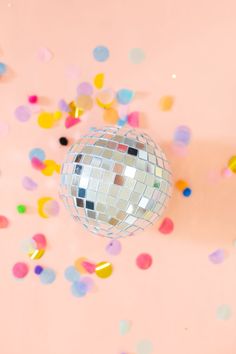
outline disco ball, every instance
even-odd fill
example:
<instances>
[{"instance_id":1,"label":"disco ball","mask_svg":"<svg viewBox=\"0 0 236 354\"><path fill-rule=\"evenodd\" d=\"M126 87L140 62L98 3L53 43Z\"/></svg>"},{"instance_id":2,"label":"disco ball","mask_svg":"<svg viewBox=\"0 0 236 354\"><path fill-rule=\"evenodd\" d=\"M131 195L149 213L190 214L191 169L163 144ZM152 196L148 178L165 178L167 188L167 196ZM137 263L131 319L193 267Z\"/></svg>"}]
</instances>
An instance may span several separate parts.
<instances>
[{"instance_id":1,"label":"disco ball","mask_svg":"<svg viewBox=\"0 0 236 354\"><path fill-rule=\"evenodd\" d=\"M148 135L132 130L114 127L106 127L102 129L95 129L71 146L61 169L60 196L74 220L79 221L90 231L96 234L113 238L117 238L132 235L136 231L144 229L160 217L166 205L171 193L171 174L168 162L163 152Z\"/></svg>"}]
</instances>

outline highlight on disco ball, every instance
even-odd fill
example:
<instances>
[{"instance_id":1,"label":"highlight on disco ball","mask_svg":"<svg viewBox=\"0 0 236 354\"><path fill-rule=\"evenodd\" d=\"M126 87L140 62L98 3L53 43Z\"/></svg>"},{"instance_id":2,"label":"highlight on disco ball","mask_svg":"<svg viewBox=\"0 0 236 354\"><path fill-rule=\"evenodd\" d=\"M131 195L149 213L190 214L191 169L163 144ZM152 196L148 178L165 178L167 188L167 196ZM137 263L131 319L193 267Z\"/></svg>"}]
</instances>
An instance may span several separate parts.
<instances>
[{"instance_id":1,"label":"highlight on disco ball","mask_svg":"<svg viewBox=\"0 0 236 354\"><path fill-rule=\"evenodd\" d=\"M163 212L171 195L171 171L165 155L161 149L148 135L132 129L113 127L105 127L101 129L95 129L79 139L69 150L62 166L60 180L60 197L73 219L82 223L91 233L112 238L119 238L132 235L136 232L144 229L159 219Z\"/></svg>"}]
</instances>

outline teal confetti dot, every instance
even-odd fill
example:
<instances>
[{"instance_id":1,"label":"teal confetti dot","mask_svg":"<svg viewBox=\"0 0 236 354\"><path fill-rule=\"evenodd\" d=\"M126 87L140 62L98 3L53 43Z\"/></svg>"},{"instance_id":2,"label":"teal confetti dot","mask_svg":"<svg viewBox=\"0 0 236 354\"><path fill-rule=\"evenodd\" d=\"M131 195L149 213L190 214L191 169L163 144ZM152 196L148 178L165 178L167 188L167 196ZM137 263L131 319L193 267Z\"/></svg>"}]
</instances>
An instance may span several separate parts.
<instances>
[{"instance_id":1,"label":"teal confetti dot","mask_svg":"<svg viewBox=\"0 0 236 354\"><path fill-rule=\"evenodd\" d=\"M29 154L30 161L31 160L33 159L31 158L36 158L41 161L44 161L45 159L45 152L40 148L35 148L31 150Z\"/></svg>"},{"instance_id":2,"label":"teal confetti dot","mask_svg":"<svg viewBox=\"0 0 236 354\"><path fill-rule=\"evenodd\" d=\"M129 104L132 100L134 96L134 92L132 90L126 89L122 89L118 91L116 96L117 100L119 103L124 105Z\"/></svg>"},{"instance_id":3,"label":"teal confetti dot","mask_svg":"<svg viewBox=\"0 0 236 354\"><path fill-rule=\"evenodd\" d=\"M143 62L145 58L145 54L143 50L140 48L135 48L131 49L129 53L129 57L130 61L134 64L139 64Z\"/></svg>"},{"instance_id":4,"label":"teal confetti dot","mask_svg":"<svg viewBox=\"0 0 236 354\"><path fill-rule=\"evenodd\" d=\"M109 57L110 53L109 54L109 49L107 47L103 46L97 46L93 51L93 55L95 59L96 60L100 62L102 62L106 61Z\"/></svg>"},{"instance_id":5,"label":"teal confetti dot","mask_svg":"<svg viewBox=\"0 0 236 354\"><path fill-rule=\"evenodd\" d=\"M0 75L2 75L6 73L7 68L6 64L2 63L0 63Z\"/></svg>"},{"instance_id":6,"label":"teal confetti dot","mask_svg":"<svg viewBox=\"0 0 236 354\"><path fill-rule=\"evenodd\" d=\"M231 313L231 308L227 305L224 304L224 305L219 306L217 309L217 319L222 320L229 320L231 316L232 312Z\"/></svg>"},{"instance_id":7,"label":"teal confetti dot","mask_svg":"<svg viewBox=\"0 0 236 354\"><path fill-rule=\"evenodd\" d=\"M54 270L50 268L45 268L39 276L41 283L46 285L49 284L53 283L54 282L56 278L56 274Z\"/></svg>"},{"instance_id":8,"label":"teal confetti dot","mask_svg":"<svg viewBox=\"0 0 236 354\"><path fill-rule=\"evenodd\" d=\"M64 273L65 278L69 281L71 282L75 282L79 280L80 278L80 274L76 269L74 266L71 266L67 267Z\"/></svg>"}]
</instances>

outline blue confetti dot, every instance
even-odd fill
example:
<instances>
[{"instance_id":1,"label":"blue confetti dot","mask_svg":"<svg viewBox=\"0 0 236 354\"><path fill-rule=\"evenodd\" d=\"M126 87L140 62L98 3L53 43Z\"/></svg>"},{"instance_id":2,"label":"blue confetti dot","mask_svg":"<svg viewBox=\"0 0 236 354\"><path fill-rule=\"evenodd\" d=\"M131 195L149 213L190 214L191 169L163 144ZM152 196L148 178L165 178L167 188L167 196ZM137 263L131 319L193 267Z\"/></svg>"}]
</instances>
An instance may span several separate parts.
<instances>
[{"instance_id":1,"label":"blue confetti dot","mask_svg":"<svg viewBox=\"0 0 236 354\"><path fill-rule=\"evenodd\" d=\"M45 153L42 149L38 148L35 148L31 150L29 154L30 161L31 160L33 159L31 158L36 158L40 160L40 161L44 161L45 159Z\"/></svg>"},{"instance_id":2,"label":"blue confetti dot","mask_svg":"<svg viewBox=\"0 0 236 354\"><path fill-rule=\"evenodd\" d=\"M50 268L45 268L41 274L39 275L41 283L44 284L50 284L54 282L56 278L56 274L55 271Z\"/></svg>"},{"instance_id":3,"label":"blue confetti dot","mask_svg":"<svg viewBox=\"0 0 236 354\"><path fill-rule=\"evenodd\" d=\"M186 197L189 197L191 195L192 191L191 189L187 187L187 189L186 187L183 191L183 195Z\"/></svg>"},{"instance_id":4,"label":"blue confetti dot","mask_svg":"<svg viewBox=\"0 0 236 354\"><path fill-rule=\"evenodd\" d=\"M72 284L71 289L72 294L76 297L82 297L86 295L87 291L87 284L85 282L81 281L77 281Z\"/></svg>"},{"instance_id":5,"label":"blue confetti dot","mask_svg":"<svg viewBox=\"0 0 236 354\"><path fill-rule=\"evenodd\" d=\"M6 73L7 67L4 63L0 63L0 75L2 75Z\"/></svg>"},{"instance_id":6,"label":"blue confetti dot","mask_svg":"<svg viewBox=\"0 0 236 354\"><path fill-rule=\"evenodd\" d=\"M65 278L69 281L71 282L75 282L79 280L80 278L80 274L76 269L74 266L71 266L67 267L64 273Z\"/></svg>"},{"instance_id":7,"label":"blue confetti dot","mask_svg":"<svg viewBox=\"0 0 236 354\"><path fill-rule=\"evenodd\" d=\"M103 46L97 46L93 51L93 55L95 59L96 60L100 62L102 62L106 61L109 57L110 53L109 54L109 49L107 47Z\"/></svg>"},{"instance_id":8,"label":"blue confetti dot","mask_svg":"<svg viewBox=\"0 0 236 354\"><path fill-rule=\"evenodd\" d=\"M43 267L39 265L37 265L34 270L35 274L40 275L43 271Z\"/></svg>"},{"instance_id":9,"label":"blue confetti dot","mask_svg":"<svg viewBox=\"0 0 236 354\"><path fill-rule=\"evenodd\" d=\"M116 96L119 103L125 105L129 103L130 103L134 96L134 92L128 89L122 89L118 91Z\"/></svg>"},{"instance_id":10,"label":"blue confetti dot","mask_svg":"<svg viewBox=\"0 0 236 354\"><path fill-rule=\"evenodd\" d=\"M118 126L122 127L125 126L126 122L127 124L128 117L123 117L125 118L120 118L117 123L118 125Z\"/></svg>"}]
</instances>

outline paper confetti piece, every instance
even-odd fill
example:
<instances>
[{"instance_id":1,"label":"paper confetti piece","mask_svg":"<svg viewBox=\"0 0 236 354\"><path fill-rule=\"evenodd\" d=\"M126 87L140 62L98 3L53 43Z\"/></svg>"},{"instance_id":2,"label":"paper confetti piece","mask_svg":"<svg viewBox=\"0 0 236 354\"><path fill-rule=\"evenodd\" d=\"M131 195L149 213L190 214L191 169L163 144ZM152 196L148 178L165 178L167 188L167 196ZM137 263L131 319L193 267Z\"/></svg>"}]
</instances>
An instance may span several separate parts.
<instances>
[{"instance_id":1,"label":"paper confetti piece","mask_svg":"<svg viewBox=\"0 0 236 354\"><path fill-rule=\"evenodd\" d=\"M59 100L58 105L59 110L63 112L69 112L69 106L65 100L64 99L60 99L62 100Z\"/></svg>"},{"instance_id":2,"label":"paper confetti piece","mask_svg":"<svg viewBox=\"0 0 236 354\"><path fill-rule=\"evenodd\" d=\"M210 254L208 258L209 258L210 261L214 264L218 264L222 263L225 259L225 251L222 249L217 249L217 250Z\"/></svg>"},{"instance_id":3,"label":"paper confetti piece","mask_svg":"<svg viewBox=\"0 0 236 354\"><path fill-rule=\"evenodd\" d=\"M94 79L94 86L98 89L102 89L104 84L104 74L102 73L100 73L96 75Z\"/></svg>"},{"instance_id":4,"label":"paper confetti piece","mask_svg":"<svg viewBox=\"0 0 236 354\"><path fill-rule=\"evenodd\" d=\"M172 220L170 218L166 217L167 218L164 218L160 226L159 227L159 231L163 234L168 234L172 232L174 228L174 224Z\"/></svg>"},{"instance_id":5,"label":"paper confetti piece","mask_svg":"<svg viewBox=\"0 0 236 354\"><path fill-rule=\"evenodd\" d=\"M115 97L115 94L113 90L111 89L105 89L99 92L98 93L96 97L96 101L98 105L99 106L106 109L111 108L112 104L113 105Z\"/></svg>"},{"instance_id":6,"label":"paper confetti piece","mask_svg":"<svg viewBox=\"0 0 236 354\"><path fill-rule=\"evenodd\" d=\"M50 201L46 201L44 205L44 213L50 217L54 217L58 215L60 210L60 206L58 202L55 200L48 200Z\"/></svg>"},{"instance_id":7,"label":"paper confetti piece","mask_svg":"<svg viewBox=\"0 0 236 354\"><path fill-rule=\"evenodd\" d=\"M57 167L57 163L53 160L46 160L43 162L45 167L40 171L46 176L52 176L55 171L56 173Z\"/></svg>"},{"instance_id":8,"label":"paper confetti piece","mask_svg":"<svg viewBox=\"0 0 236 354\"><path fill-rule=\"evenodd\" d=\"M14 277L19 279L23 278L28 274L29 270L28 265L26 263L22 262L19 262L15 264L12 269L12 274L13 272Z\"/></svg>"},{"instance_id":9,"label":"paper confetti piece","mask_svg":"<svg viewBox=\"0 0 236 354\"><path fill-rule=\"evenodd\" d=\"M16 108L14 113L17 120L21 122L25 122L29 120L31 116L31 114L30 110L28 106L21 105Z\"/></svg>"},{"instance_id":10,"label":"paper confetti piece","mask_svg":"<svg viewBox=\"0 0 236 354\"><path fill-rule=\"evenodd\" d=\"M175 131L174 134L174 143L181 146L186 146L190 143L191 137L191 131L189 127L185 126L178 126Z\"/></svg>"},{"instance_id":11,"label":"paper confetti piece","mask_svg":"<svg viewBox=\"0 0 236 354\"><path fill-rule=\"evenodd\" d=\"M82 278L83 283L87 284L86 285L87 291L90 292L94 291L95 287L95 285L94 280L90 277L86 276Z\"/></svg>"},{"instance_id":12,"label":"paper confetti piece","mask_svg":"<svg viewBox=\"0 0 236 354\"><path fill-rule=\"evenodd\" d=\"M83 266L83 262L86 261L88 261L87 258L83 257L81 257L77 259L74 264L75 267L80 274L86 274L87 272Z\"/></svg>"},{"instance_id":13,"label":"paper confetti piece","mask_svg":"<svg viewBox=\"0 0 236 354\"><path fill-rule=\"evenodd\" d=\"M138 112L130 112L132 113L128 114L128 120L127 120L129 125L135 128L139 127L139 121L140 113Z\"/></svg>"},{"instance_id":14,"label":"paper confetti piece","mask_svg":"<svg viewBox=\"0 0 236 354\"><path fill-rule=\"evenodd\" d=\"M46 167L45 163L38 159L39 158L33 157L31 160L32 167L36 169L41 171L42 170L46 168Z\"/></svg>"},{"instance_id":15,"label":"paper confetti piece","mask_svg":"<svg viewBox=\"0 0 236 354\"><path fill-rule=\"evenodd\" d=\"M140 269L145 270L151 267L152 263L152 259L151 255L146 253L143 253L139 255L136 259L136 264Z\"/></svg>"},{"instance_id":16,"label":"paper confetti piece","mask_svg":"<svg viewBox=\"0 0 236 354\"><path fill-rule=\"evenodd\" d=\"M77 105L80 110L85 111L92 109L93 105L93 100L90 96L86 95L80 95L77 100Z\"/></svg>"},{"instance_id":17,"label":"paper confetti piece","mask_svg":"<svg viewBox=\"0 0 236 354\"><path fill-rule=\"evenodd\" d=\"M65 121L65 126L66 128L70 128L75 125L79 123L80 121L80 119L79 118L75 118L70 116L68 116Z\"/></svg>"},{"instance_id":18,"label":"paper confetti piece","mask_svg":"<svg viewBox=\"0 0 236 354\"><path fill-rule=\"evenodd\" d=\"M112 108L107 108L109 109L105 109L104 112L103 116L105 123L112 124L116 124L118 120L118 111L117 113L116 109Z\"/></svg>"},{"instance_id":19,"label":"paper confetti piece","mask_svg":"<svg viewBox=\"0 0 236 354\"><path fill-rule=\"evenodd\" d=\"M236 156L232 156L229 161L228 164L228 168L234 173L236 173Z\"/></svg>"},{"instance_id":20,"label":"paper confetti piece","mask_svg":"<svg viewBox=\"0 0 236 354\"><path fill-rule=\"evenodd\" d=\"M45 112L41 112L38 117L38 123L41 128L45 129L49 129L53 127L55 123L55 116L54 118L53 113Z\"/></svg>"},{"instance_id":21,"label":"paper confetti piece","mask_svg":"<svg viewBox=\"0 0 236 354\"><path fill-rule=\"evenodd\" d=\"M93 86L88 82L83 82L79 84L77 88L77 93L80 97L80 95L91 96L93 93Z\"/></svg>"},{"instance_id":22,"label":"paper confetti piece","mask_svg":"<svg viewBox=\"0 0 236 354\"><path fill-rule=\"evenodd\" d=\"M121 104L125 105L129 104L132 100L134 96L134 92L132 90L126 89L120 89L117 93L116 97L118 102Z\"/></svg>"},{"instance_id":23,"label":"paper confetti piece","mask_svg":"<svg viewBox=\"0 0 236 354\"><path fill-rule=\"evenodd\" d=\"M101 262L96 265L96 269L95 271L97 276L101 278L106 278L110 277L113 271L113 268L111 263L107 262Z\"/></svg>"},{"instance_id":24,"label":"paper confetti piece","mask_svg":"<svg viewBox=\"0 0 236 354\"><path fill-rule=\"evenodd\" d=\"M140 48L132 48L129 53L129 57L130 61L134 64L139 64L143 62L145 58L145 54L143 50Z\"/></svg>"},{"instance_id":25,"label":"paper confetti piece","mask_svg":"<svg viewBox=\"0 0 236 354\"><path fill-rule=\"evenodd\" d=\"M22 180L22 185L25 189L29 191L33 191L37 189L37 185L38 186L36 182L35 182L29 177L25 176Z\"/></svg>"},{"instance_id":26,"label":"paper confetti piece","mask_svg":"<svg viewBox=\"0 0 236 354\"><path fill-rule=\"evenodd\" d=\"M46 250L40 249L42 250L34 249L32 251L31 249L28 253L29 258L33 260L37 260L41 258L44 255L45 251Z\"/></svg>"},{"instance_id":27,"label":"paper confetti piece","mask_svg":"<svg viewBox=\"0 0 236 354\"><path fill-rule=\"evenodd\" d=\"M174 102L174 98L171 96L163 96L160 100L159 105L161 110L163 111L167 111L171 110Z\"/></svg>"},{"instance_id":28,"label":"paper confetti piece","mask_svg":"<svg viewBox=\"0 0 236 354\"><path fill-rule=\"evenodd\" d=\"M43 218L47 218L49 217L44 211L44 207L45 203L53 199L50 197L43 197L39 199L38 202L38 211L39 215Z\"/></svg>"},{"instance_id":29,"label":"paper confetti piece","mask_svg":"<svg viewBox=\"0 0 236 354\"><path fill-rule=\"evenodd\" d=\"M47 245L47 241L45 236L46 235L38 233L40 234L35 234L32 238L32 239L35 243L37 249L40 250L45 250Z\"/></svg>"},{"instance_id":30,"label":"paper confetti piece","mask_svg":"<svg viewBox=\"0 0 236 354\"><path fill-rule=\"evenodd\" d=\"M42 272L40 273L39 277L42 284L47 285L51 284L55 281L56 277L56 274L54 270L50 268L44 268Z\"/></svg>"},{"instance_id":31,"label":"paper confetti piece","mask_svg":"<svg viewBox=\"0 0 236 354\"><path fill-rule=\"evenodd\" d=\"M6 64L5 64L1 62L0 63L0 76L4 75L6 73L7 69L7 68Z\"/></svg>"},{"instance_id":32,"label":"paper confetti piece","mask_svg":"<svg viewBox=\"0 0 236 354\"><path fill-rule=\"evenodd\" d=\"M8 227L9 225L9 221L7 217L2 215L0 215L0 229L3 229Z\"/></svg>"},{"instance_id":33,"label":"paper confetti piece","mask_svg":"<svg viewBox=\"0 0 236 354\"><path fill-rule=\"evenodd\" d=\"M40 275L44 269L42 266L38 265L36 267L35 265L34 272L36 275Z\"/></svg>"},{"instance_id":34,"label":"paper confetti piece","mask_svg":"<svg viewBox=\"0 0 236 354\"><path fill-rule=\"evenodd\" d=\"M122 247L121 242L119 240L113 239L115 240L111 240L106 247L106 250L108 254L113 255L117 255L121 253Z\"/></svg>"},{"instance_id":35,"label":"paper confetti piece","mask_svg":"<svg viewBox=\"0 0 236 354\"><path fill-rule=\"evenodd\" d=\"M96 265L92 263L87 261L83 261L82 264L82 265L87 272L91 274L95 272L96 266Z\"/></svg>"},{"instance_id":36,"label":"paper confetti piece","mask_svg":"<svg viewBox=\"0 0 236 354\"><path fill-rule=\"evenodd\" d=\"M35 148L31 150L29 154L29 157L31 161L33 157L34 159L34 157L40 160L40 161L44 161L45 157L45 152L40 148Z\"/></svg>"},{"instance_id":37,"label":"paper confetti piece","mask_svg":"<svg viewBox=\"0 0 236 354\"><path fill-rule=\"evenodd\" d=\"M65 277L68 281L73 282L78 281L80 278L80 274L76 269L74 266L70 266L66 268L64 274Z\"/></svg>"},{"instance_id":38,"label":"paper confetti piece","mask_svg":"<svg viewBox=\"0 0 236 354\"><path fill-rule=\"evenodd\" d=\"M124 320L120 320L119 325L119 331L120 335L124 336L125 335L130 331L132 325L130 321Z\"/></svg>"},{"instance_id":39,"label":"paper confetti piece","mask_svg":"<svg viewBox=\"0 0 236 354\"><path fill-rule=\"evenodd\" d=\"M222 305L217 308L216 315L218 320L229 320L231 317L232 313L231 309L229 305L224 304Z\"/></svg>"},{"instance_id":40,"label":"paper confetti piece","mask_svg":"<svg viewBox=\"0 0 236 354\"><path fill-rule=\"evenodd\" d=\"M96 46L98 47L94 48L93 53L94 59L97 61L102 62L106 61L109 57L110 53L109 54L109 49L107 47L100 45L102 46Z\"/></svg>"},{"instance_id":41,"label":"paper confetti piece","mask_svg":"<svg viewBox=\"0 0 236 354\"><path fill-rule=\"evenodd\" d=\"M86 295L87 291L87 284L85 282L81 281L77 281L72 284L71 289L72 294L76 297L82 297Z\"/></svg>"}]
</instances>

